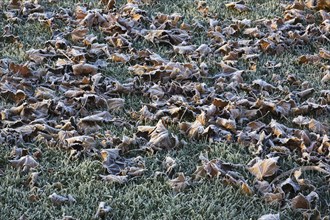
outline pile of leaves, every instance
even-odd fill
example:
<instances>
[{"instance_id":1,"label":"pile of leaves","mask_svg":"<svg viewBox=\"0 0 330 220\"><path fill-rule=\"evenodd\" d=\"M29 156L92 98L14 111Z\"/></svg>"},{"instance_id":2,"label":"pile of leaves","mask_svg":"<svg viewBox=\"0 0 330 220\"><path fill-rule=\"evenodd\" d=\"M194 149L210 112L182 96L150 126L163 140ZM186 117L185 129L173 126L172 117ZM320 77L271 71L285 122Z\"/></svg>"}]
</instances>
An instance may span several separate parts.
<instances>
[{"instance_id":1,"label":"pile of leaves","mask_svg":"<svg viewBox=\"0 0 330 220\"><path fill-rule=\"evenodd\" d=\"M323 46L330 41L330 1L298 1L283 4L283 17L257 20L242 19L223 22L209 11L207 2L199 1L195 7L207 22L205 26L198 22L187 23L182 15L176 13L151 15L143 7L154 2L145 0L130 0L120 8L114 0L99 2L99 8L91 8L87 5L77 4L73 10L63 8L56 12L49 11L37 2L12 0L2 14L8 23L1 40L19 44L20 39L11 32L11 24L34 21L46 26L51 30L52 35L42 48L33 48L27 51L27 60L22 64L6 58L0 59L0 91L2 100L11 104L1 109L0 143L14 148L9 162L13 167L32 174L31 185L35 185L33 177L41 166L42 149L47 147L68 151L68 157L75 159L90 157L101 161L106 173L99 174L102 180L123 184L133 178L142 176L148 168L144 161L144 155L163 150L168 151L178 149L189 142L204 140L211 142L238 143L256 157L247 164L233 164L220 158L210 159L201 154L196 171L188 177L183 173L176 173L176 161L168 156L164 161L164 175L169 177L169 184L177 193L204 179L219 178L226 184L236 187L247 195L258 195L267 202L284 206L289 205L296 210L301 210L306 219L326 219L328 213L321 213L318 206L326 206L319 197L320 189L302 176L305 171L317 171L324 177L324 185L329 187L330 163L330 130L328 122L330 110L330 91L312 87L308 81L303 81L296 75L279 76L275 70L283 64L269 61L265 67L269 70L271 81L249 78L259 67L259 60L262 55L276 56L290 49L312 43L319 53L302 55L296 62L302 65L311 64L320 67L320 85L330 85L330 51ZM124 82L102 73L113 63L126 64L132 76ZM147 102L137 111L125 108L126 98L132 94L146 98ZM135 135L119 137L104 129L105 125L121 126L134 131ZM248 2L240 1L226 4L227 10L235 10L239 13L249 13L250 9ZM75 202L73 197L53 194L49 197L54 203ZM285 164L279 162L291 155L299 166L287 171ZM200 45L192 41L194 32L207 35L207 42ZM171 54L166 55L155 52L158 47L171 48ZM27 147L32 143L40 145L40 150L33 152ZM279 219L279 215L270 215L260 219ZM133 150L139 153L133 157L126 157ZM103 202L99 209L111 210ZM144 42L145 47L141 49L136 42ZM6 175L6 170L0 171L0 175ZM102 210L96 215L105 215Z\"/></svg>"}]
</instances>

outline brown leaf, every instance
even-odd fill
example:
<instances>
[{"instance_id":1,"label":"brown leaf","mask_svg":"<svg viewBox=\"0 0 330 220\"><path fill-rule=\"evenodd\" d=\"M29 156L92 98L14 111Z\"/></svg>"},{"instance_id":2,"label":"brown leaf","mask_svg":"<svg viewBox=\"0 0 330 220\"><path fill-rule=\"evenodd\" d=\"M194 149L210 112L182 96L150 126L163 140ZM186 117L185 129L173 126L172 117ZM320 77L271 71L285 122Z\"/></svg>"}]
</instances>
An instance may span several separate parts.
<instances>
[{"instance_id":1,"label":"brown leaf","mask_svg":"<svg viewBox=\"0 0 330 220\"><path fill-rule=\"evenodd\" d=\"M24 64L22 65L11 63L9 65L9 70L12 71L13 74L18 74L24 77L28 77L32 75L32 73L28 66Z\"/></svg>"},{"instance_id":2,"label":"brown leaf","mask_svg":"<svg viewBox=\"0 0 330 220\"><path fill-rule=\"evenodd\" d=\"M143 147L149 148L149 147L156 150L167 149L175 148L179 145L179 141L177 136L174 135L169 133L169 132L165 127L162 121L163 120L159 120L156 126L140 126L138 127L138 131L142 133L146 133L149 139L148 143Z\"/></svg>"},{"instance_id":3,"label":"brown leaf","mask_svg":"<svg viewBox=\"0 0 330 220\"><path fill-rule=\"evenodd\" d=\"M218 118L216 121L217 124L223 127L228 130L233 131L231 132L236 132L236 123L235 121L230 119Z\"/></svg>"},{"instance_id":4,"label":"brown leaf","mask_svg":"<svg viewBox=\"0 0 330 220\"><path fill-rule=\"evenodd\" d=\"M246 12L252 10L247 6L246 6L244 1L239 1L237 2L233 2L225 4L226 7L230 9L234 9L238 11L239 12Z\"/></svg>"},{"instance_id":5,"label":"brown leaf","mask_svg":"<svg viewBox=\"0 0 330 220\"><path fill-rule=\"evenodd\" d=\"M329 131L329 127L328 127L325 125L324 125L320 122L314 119L311 119L308 125L308 128L312 131L319 134L327 134Z\"/></svg>"},{"instance_id":6,"label":"brown leaf","mask_svg":"<svg viewBox=\"0 0 330 220\"><path fill-rule=\"evenodd\" d=\"M82 6L77 6L75 9L75 13L76 19L81 19L85 18L85 17L87 14L87 8Z\"/></svg>"},{"instance_id":7,"label":"brown leaf","mask_svg":"<svg viewBox=\"0 0 330 220\"><path fill-rule=\"evenodd\" d=\"M319 51L319 55L321 58L329 60L330 58L330 51L327 50L323 48L320 48Z\"/></svg>"},{"instance_id":8,"label":"brown leaf","mask_svg":"<svg viewBox=\"0 0 330 220\"><path fill-rule=\"evenodd\" d=\"M111 55L111 57L112 61L116 62L125 63L129 62L131 58L129 55L121 53L115 53Z\"/></svg>"},{"instance_id":9,"label":"brown leaf","mask_svg":"<svg viewBox=\"0 0 330 220\"><path fill-rule=\"evenodd\" d=\"M170 180L169 179L169 183L172 188L175 192L180 192L184 190L189 184L185 176L184 177L184 173L178 173L178 177L174 179Z\"/></svg>"},{"instance_id":10,"label":"brown leaf","mask_svg":"<svg viewBox=\"0 0 330 220\"><path fill-rule=\"evenodd\" d=\"M75 75L95 75L97 72L98 68L96 66L89 64L77 64L72 66L74 76Z\"/></svg>"},{"instance_id":11,"label":"brown leaf","mask_svg":"<svg viewBox=\"0 0 330 220\"><path fill-rule=\"evenodd\" d=\"M88 32L88 28L80 27L79 27L75 29L71 32L71 35L72 41L76 42L84 40Z\"/></svg>"},{"instance_id":12,"label":"brown leaf","mask_svg":"<svg viewBox=\"0 0 330 220\"><path fill-rule=\"evenodd\" d=\"M317 0L319 1L311 0L307 0L306 5L309 8L319 10L325 10L330 11L330 2L327 0Z\"/></svg>"},{"instance_id":13,"label":"brown leaf","mask_svg":"<svg viewBox=\"0 0 330 220\"><path fill-rule=\"evenodd\" d=\"M311 208L311 204L310 203L306 198L305 196L300 193L298 194L300 195L298 195L291 200L291 207L294 209L309 209Z\"/></svg>"},{"instance_id":14,"label":"brown leaf","mask_svg":"<svg viewBox=\"0 0 330 220\"><path fill-rule=\"evenodd\" d=\"M300 64L313 63L319 62L321 59L319 55L303 55L299 57L298 60L298 61Z\"/></svg>"},{"instance_id":15,"label":"brown leaf","mask_svg":"<svg viewBox=\"0 0 330 220\"><path fill-rule=\"evenodd\" d=\"M257 179L261 180L265 177L273 176L278 170L279 168L279 166L277 166L277 162L279 158L280 157L275 157L271 158L262 160L261 159L257 159L256 163L251 167L247 169L252 173L252 174L256 176Z\"/></svg>"},{"instance_id":16,"label":"brown leaf","mask_svg":"<svg viewBox=\"0 0 330 220\"><path fill-rule=\"evenodd\" d=\"M283 200L285 195L284 192L278 192L274 193L266 193L263 195L265 202L272 204L281 204L281 203Z\"/></svg>"},{"instance_id":17,"label":"brown leaf","mask_svg":"<svg viewBox=\"0 0 330 220\"><path fill-rule=\"evenodd\" d=\"M252 195L253 193L252 189L251 189L247 183L243 182L241 186L242 192L247 195Z\"/></svg>"}]
</instances>

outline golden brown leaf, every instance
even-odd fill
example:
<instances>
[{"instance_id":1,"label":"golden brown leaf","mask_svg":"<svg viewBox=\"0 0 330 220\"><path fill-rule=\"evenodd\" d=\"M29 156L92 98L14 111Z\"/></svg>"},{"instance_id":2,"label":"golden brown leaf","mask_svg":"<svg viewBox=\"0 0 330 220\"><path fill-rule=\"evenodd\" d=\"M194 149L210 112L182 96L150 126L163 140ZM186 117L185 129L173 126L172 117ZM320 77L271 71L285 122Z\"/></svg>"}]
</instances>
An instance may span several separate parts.
<instances>
[{"instance_id":1,"label":"golden brown leaf","mask_svg":"<svg viewBox=\"0 0 330 220\"><path fill-rule=\"evenodd\" d=\"M246 6L244 1L239 1L237 2L233 2L225 4L226 7L230 9L234 9L238 11L239 12L246 12L252 10L247 6Z\"/></svg>"},{"instance_id":2,"label":"golden brown leaf","mask_svg":"<svg viewBox=\"0 0 330 220\"><path fill-rule=\"evenodd\" d=\"M265 177L273 176L277 171L278 171L279 167L277 164L279 157L272 157L274 158L264 159L265 160L257 159L257 160L253 166L247 169L258 179L261 180Z\"/></svg>"},{"instance_id":3,"label":"golden brown leaf","mask_svg":"<svg viewBox=\"0 0 330 220\"><path fill-rule=\"evenodd\" d=\"M329 127L325 126L327 125L324 125L320 122L314 119L311 119L308 125L308 128L312 131L319 134L327 134L329 130Z\"/></svg>"},{"instance_id":4,"label":"golden brown leaf","mask_svg":"<svg viewBox=\"0 0 330 220\"><path fill-rule=\"evenodd\" d=\"M184 173L178 173L178 177L174 179L170 180L169 179L169 183L172 189L176 192L180 192L184 190L189 184L188 181L184 175Z\"/></svg>"}]
</instances>

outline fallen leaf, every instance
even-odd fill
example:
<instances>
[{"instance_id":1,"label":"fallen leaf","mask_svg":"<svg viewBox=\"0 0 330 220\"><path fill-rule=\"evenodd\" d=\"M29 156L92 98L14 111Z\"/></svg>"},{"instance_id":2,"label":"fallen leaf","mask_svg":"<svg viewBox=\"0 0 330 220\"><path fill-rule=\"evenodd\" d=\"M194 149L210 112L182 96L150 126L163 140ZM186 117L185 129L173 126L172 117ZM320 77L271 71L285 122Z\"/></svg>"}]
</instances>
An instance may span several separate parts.
<instances>
[{"instance_id":1,"label":"fallen leaf","mask_svg":"<svg viewBox=\"0 0 330 220\"><path fill-rule=\"evenodd\" d=\"M24 172L25 171L29 171L32 168L34 168L38 166L40 164L31 156L27 155L20 158L21 159L13 160L9 160L10 163L13 167L18 168L22 168Z\"/></svg>"},{"instance_id":2,"label":"fallen leaf","mask_svg":"<svg viewBox=\"0 0 330 220\"><path fill-rule=\"evenodd\" d=\"M99 218L104 219L106 216L112 209L110 206L106 205L106 203L104 202L100 202L96 213L94 216L94 218Z\"/></svg>"},{"instance_id":3,"label":"fallen leaf","mask_svg":"<svg viewBox=\"0 0 330 220\"><path fill-rule=\"evenodd\" d=\"M89 64L77 64L72 66L74 76L75 75L95 75L97 72L98 68L96 66Z\"/></svg>"},{"instance_id":4,"label":"fallen leaf","mask_svg":"<svg viewBox=\"0 0 330 220\"><path fill-rule=\"evenodd\" d=\"M119 176L111 174L107 175L100 175L101 178L106 181L112 183L116 183L123 184L127 182L128 180L128 176Z\"/></svg>"},{"instance_id":5,"label":"fallen leaf","mask_svg":"<svg viewBox=\"0 0 330 220\"><path fill-rule=\"evenodd\" d=\"M246 6L244 1L239 1L237 2L233 2L225 4L226 7L230 9L234 9L238 11L239 12L246 12L252 10L247 6Z\"/></svg>"},{"instance_id":6,"label":"fallen leaf","mask_svg":"<svg viewBox=\"0 0 330 220\"><path fill-rule=\"evenodd\" d=\"M279 158L280 157L272 157L274 158L264 159L265 160L257 159L257 160L253 166L248 168L248 169L252 174L256 176L257 179L261 180L265 177L273 176L278 170L279 168L279 166L277 166L277 162Z\"/></svg>"},{"instance_id":7,"label":"fallen leaf","mask_svg":"<svg viewBox=\"0 0 330 220\"><path fill-rule=\"evenodd\" d=\"M280 220L280 214L278 213L276 214L266 214L258 218L258 220Z\"/></svg>"},{"instance_id":8,"label":"fallen leaf","mask_svg":"<svg viewBox=\"0 0 330 220\"><path fill-rule=\"evenodd\" d=\"M172 188L175 192L179 192L184 190L189 184L186 178L183 173L178 173L178 177L174 179L170 180L169 179L169 183Z\"/></svg>"},{"instance_id":9,"label":"fallen leaf","mask_svg":"<svg viewBox=\"0 0 330 220\"><path fill-rule=\"evenodd\" d=\"M69 194L68 196L62 196L55 193L53 193L53 194L49 196L49 198L52 202L53 203L56 205L61 205L67 202L72 203L77 201Z\"/></svg>"},{"instance_id":10,"label":"fallen leaf","mask_svg":"<svg viewBox=\"0 0 330 220\"><path fill-rule=\"evenodd\" d=\"M291 200L291 207L294 209L310 209L311 204L310 203L306 198L305 196L300 193L298 194L300 195L298 195Z\"/></svg>"}]
</instances>

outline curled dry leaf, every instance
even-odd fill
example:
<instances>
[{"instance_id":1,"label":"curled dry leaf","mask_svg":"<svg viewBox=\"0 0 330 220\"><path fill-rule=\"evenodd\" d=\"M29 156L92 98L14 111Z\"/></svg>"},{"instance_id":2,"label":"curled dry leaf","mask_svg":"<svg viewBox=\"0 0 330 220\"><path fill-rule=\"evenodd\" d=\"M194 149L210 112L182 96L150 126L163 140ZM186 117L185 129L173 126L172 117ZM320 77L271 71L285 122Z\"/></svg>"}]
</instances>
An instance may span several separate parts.
<instances>
[{"instance_id":1,"label":"curled dry leaf","mask_svg":"<svg viewBox=\"0 0 330 220\"><path fill-rule=\"evenodd\" d=\"M307 0L305 5L309 8L319 10L323 10L330 11L330 2L327 0L317 0L319 1L311 0Z\"/></svg>"},{"instance_id":2,"label":"curled dry leaf","mask_svg":"<svg viewBox=\"0 0 330 220\"><path fill-rule=\"evenodd\" d=\"M269 177L272 176L278 171L279 167L277 164L279 157L272 157L274 158L264 159L265 160L260 159L260 158L256 160L253 166L248 168L248 169L257 179L261 180L265 177Z\"/></svg>"}]
</instances>

